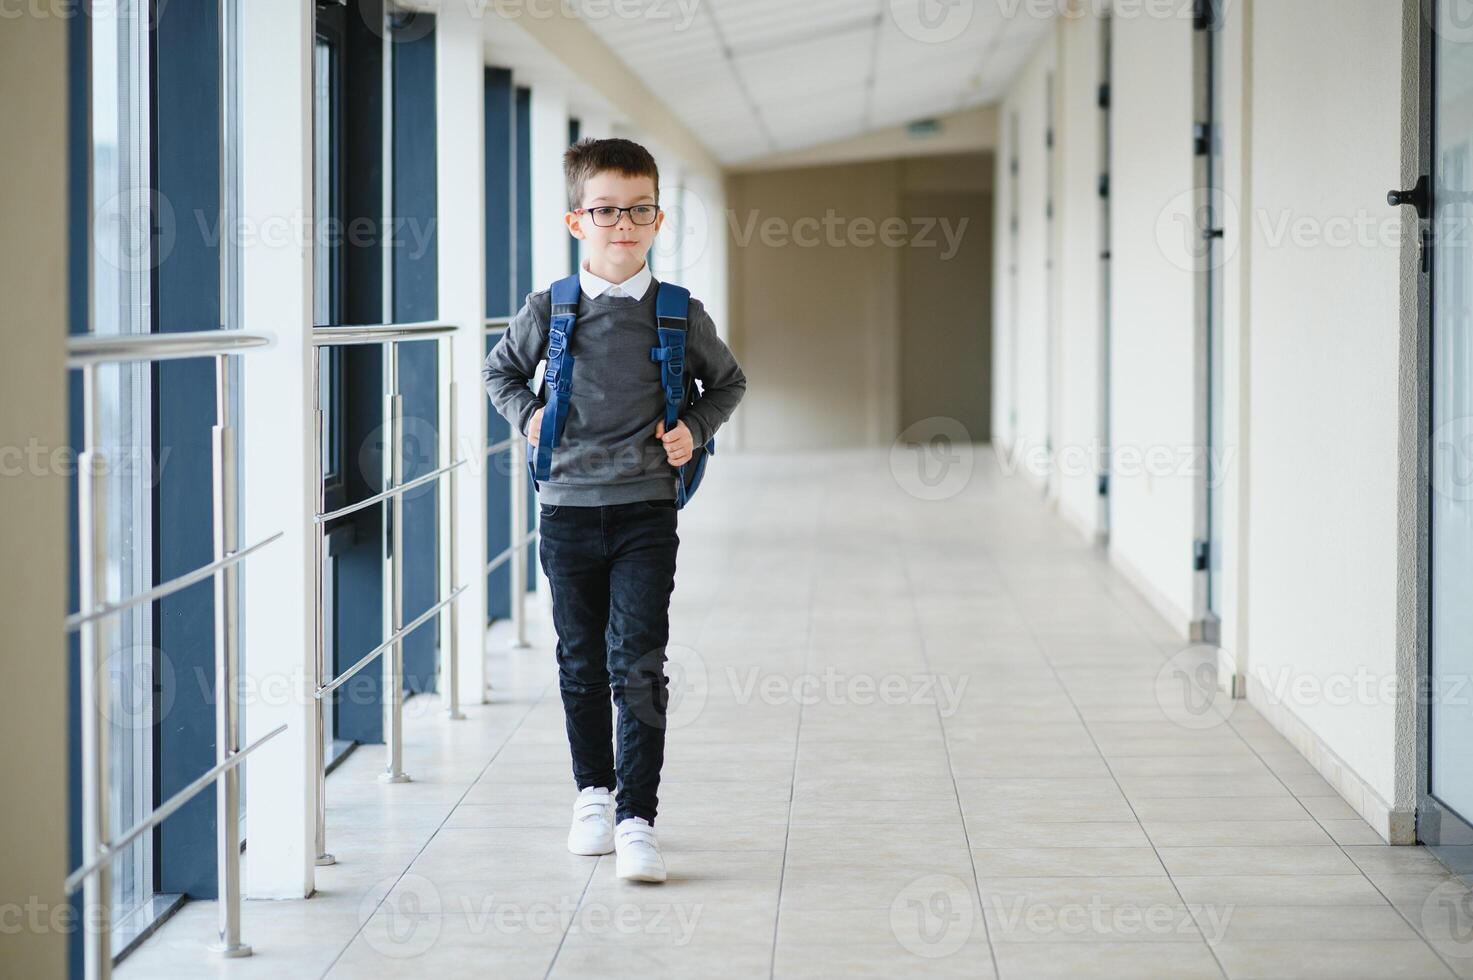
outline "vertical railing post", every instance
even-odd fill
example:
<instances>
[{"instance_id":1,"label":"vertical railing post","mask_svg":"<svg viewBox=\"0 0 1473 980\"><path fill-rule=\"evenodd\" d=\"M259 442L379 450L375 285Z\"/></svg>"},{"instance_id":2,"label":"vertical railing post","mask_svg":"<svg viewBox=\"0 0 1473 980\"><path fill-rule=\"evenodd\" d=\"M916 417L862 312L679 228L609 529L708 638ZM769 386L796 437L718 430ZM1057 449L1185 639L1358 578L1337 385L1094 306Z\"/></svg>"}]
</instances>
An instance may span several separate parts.
<instances>
[{"instance_id":1,"label":"vertical railing post","mask_svg":"<svg viewBox=\"0 0 1473 980\"><path fill-rule=\"evenodd\" d=\"M241 896L239 816L240 812L239 768L232 766L216 777L217 826L218 940L210 949L228 958L251 956L251 948L240 941L240 900ZM217 762L225 762L239 752L237 689L238 653L238 567L232 564L214 574L214 616ZM222 354L216 356L217 423L213 428L213 488L214 560L219 561L238 550L238 489L235 437L231 409L230 356Z\"/></svg>"},{"instance_id":2,"label":"vertical railing post","mask_svg":"<svg viewBox=\"0 0 1473 980\"><path fill-rule=\"evenodd\" d=\"M390 644L386 652L384 667L385 705L385 731L387 746L387 767L379 776L381 782L406 783L410 778L403 770L403 637ZM388 347L389 404L388 411L390 434L388 441L390 487L397 488L404 483L404 428L403 397L400 388L400 343L390 340ZM396 634L404 625L403 602L403 551L404 493L396 493L389 499L391 527L389 564L389 635Z\"/></svg>"},{"instance_id":3,"label":"vertical railing post","mask_svg":"<svg viewBox=\"0 0 1473 980\"><path fill-rule=\"evenodd\" d=\"M447 664L446 672L448 704L446 710L448 718L460 721L466 717L460 709L459 670L459 599L449 602L449 655L441 660ZM448 594L454 594L458 586L459 537L458 528L458 467L447 473L448 518L446 525L448 529L447 549L449 565ZM444 457L445 465L453 465L459 458L458 409L458 382L451 380L449 384L447 425L449 448ZM446 338L449 360L453 364L453 338Z\"/></svg>"},{"instance_id":4,"label":"vertical railing post","mask_svg":"<svg viewBox=\"0 0 1473 980\"><path fill-rule=\"evenodd\" d=\"M314 631L314 691L316 702L314 713L314 748L313 771L316 788L315 819L315 866L327 866L335 863L335 858L326 848L325 779L325 762L327 738L326 715L332 694L320 694L326 679L325 620L323 578L325 524L317 518L325 513L325 488L322 462L326 420L322 410L321 371L322 348L312 343L311 378L314 435L312 471L314 475L313 492L315 503L313 526L314 559L312 572Z\"/></svg>"},{"instance_id":5,"label":"vertical railing post","mask_svg":"<svg viewBox=\"0 0 1473 980\"><path fill-rule=\"evenodd\" d=\"M81 784L82 864L88 863L102 851L110 836L108 809L110 804L107 700L110 696L106 660L107 616L86 622L80 634ZM97 447L100 426L96 364L82 365L83 407L83 448L78 458L78 566L79 610L91 613L102 601L107 576L106 455ZM108 980L111 976L111 864L105 863L83 883L84 975L91 980Z\"/></svg>"},{"instance_id":6,"label":"vertical railing post","mask_svg":"<svg viewBox=\"0 0 1473 980\"><path fill-rule=\"evenodd\" d=\"M525 598L527 593L526 530L528 511L528 499L526 465L526 444L521 434L512 431L510 469L511 532L509 538L512 547L510 585L511 592L510 601L513 630L512 648L527 647Z\"/></svg>"}]
</instances>

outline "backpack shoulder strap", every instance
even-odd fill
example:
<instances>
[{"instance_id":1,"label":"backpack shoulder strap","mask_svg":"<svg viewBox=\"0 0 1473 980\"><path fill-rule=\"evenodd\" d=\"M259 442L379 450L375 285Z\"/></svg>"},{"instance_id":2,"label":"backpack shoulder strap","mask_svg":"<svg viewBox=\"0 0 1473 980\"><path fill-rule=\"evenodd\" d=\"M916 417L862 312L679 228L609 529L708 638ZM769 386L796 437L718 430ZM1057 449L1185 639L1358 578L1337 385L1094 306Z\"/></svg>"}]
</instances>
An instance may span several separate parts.
<instances>
[{"instance_id":1,"label":"backpack shoulder strap","mask_svg":"<svg viewBox=\"0 0 1473 980\"><path fill-rule=\"evenodd\" d=\"M688 388L685 367L685 358L689 297L689 289L662 281L657 294L656 309L660 346L651 349L651 359L661 363L661 382L665 398L665 427L667 432L675 426L685 405ZM677 468L677 508L683 508L699 482L704 463L701 447L697 447L694 461Z\"/></svg>"},{"instance_id":2,"label":"backpack shoulder strap","mask_svg":"<svg viewBox=\"0 0 1473 980\"><path fill-rule=\"evenodd\" d=\"M580 290L579 275L573 274L553 282L550 290L551 308L547 354L547 366L544 378L546 396L533 469L534 481L549 480L552 453L564 428L568 414L574 359L568 351L574 330Z\"/></svg>"},{"instance_id":3,"label":"backpack shoulder strap","mask_svg":"<svg viewBox=\"0 0 1473 980\"><path fill-rule=\"evenodd\" d=\"M661 281L659 285L656 301L657 326L660 346L651 349L651 360L661 363L661 382L665 392L665 422L667 431L675 425L682 409L685 392L685 347L689 293L684 287Z\"/></svg>"}]
</instances>

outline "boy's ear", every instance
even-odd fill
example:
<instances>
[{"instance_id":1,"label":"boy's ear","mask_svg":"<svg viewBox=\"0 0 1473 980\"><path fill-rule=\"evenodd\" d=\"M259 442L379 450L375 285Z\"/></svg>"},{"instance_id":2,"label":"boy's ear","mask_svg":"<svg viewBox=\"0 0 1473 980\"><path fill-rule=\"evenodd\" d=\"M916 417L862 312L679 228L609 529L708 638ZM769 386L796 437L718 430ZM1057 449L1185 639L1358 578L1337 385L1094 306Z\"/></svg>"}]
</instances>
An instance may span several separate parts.
<instances>
[{"instance_id":1,"label":"boy's ear","mask_svg":"<svg viewBox=\"0 0 1473 980\"><path fill-rule=\"evenodd\" d=\"M586 238L586 234L581 227L581 217L573 212L569 211L564 214L565 225L573 236L581 241Z\"/></svg>"}]
</instances>

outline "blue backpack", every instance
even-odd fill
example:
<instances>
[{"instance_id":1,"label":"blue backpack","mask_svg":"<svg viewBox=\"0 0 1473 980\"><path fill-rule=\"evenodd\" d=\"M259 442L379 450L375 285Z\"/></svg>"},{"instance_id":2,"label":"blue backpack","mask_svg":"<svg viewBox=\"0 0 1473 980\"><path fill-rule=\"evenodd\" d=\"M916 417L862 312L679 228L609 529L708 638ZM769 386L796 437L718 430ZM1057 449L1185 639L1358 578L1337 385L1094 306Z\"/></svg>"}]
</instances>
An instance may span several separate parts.
<instances>
[{"instance_id":1,"label":"blue backpack","mask_svg":"<svg viewBox=\"0 0 1473 980\"><path fill-rule=\"evenodd\" d=\"M568 412L574 361L569 351L581 288L578 274L574 274L552 283L546 372L540 394L544 403L538 445L529 451L527 465L534 485L549 479L552 456L564 428ZM696 401L695 381L685 376L685 346L689 291L681 286L661 281L658 286L656 303L657 325L660 346L651 348L650 359L661 364L661 382L665 395L665 428L668 433L675 425L684 410ZM683 508L699 487L708 457L715 454L714 435L706 443L695 447L690 461L677 468L677 508Z\"/></svg>"}]
</instances>

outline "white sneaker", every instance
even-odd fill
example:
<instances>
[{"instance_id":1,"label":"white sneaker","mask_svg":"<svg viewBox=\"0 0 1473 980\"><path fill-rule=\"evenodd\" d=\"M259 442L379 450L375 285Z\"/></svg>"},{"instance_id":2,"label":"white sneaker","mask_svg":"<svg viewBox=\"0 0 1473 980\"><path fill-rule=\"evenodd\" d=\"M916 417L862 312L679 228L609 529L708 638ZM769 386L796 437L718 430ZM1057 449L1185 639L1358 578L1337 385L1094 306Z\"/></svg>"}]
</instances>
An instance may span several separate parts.
<instances>
[{"instance_id":1,"label":"white sneaker","mask_svg":"<svg viewBox=\"0 0 1473 980\"><path fill-rule=\"evenodd\" d=\"M588 787L581 790L573 806L573 818L568 837L568 847L571 852L582 855L602 855L614 851L614 826L615 806L611 790L600 787Z\"/></svg>"},{"instance_id":2,"label":"white sneaker","mask_svg":"<svg viewBox=\"0 0 1473 980\"><path fill-rule=\"evenodd\" d=\"M615 832L616 874L619 879L653 882L662 882L666 880L666 870L655 833L648 821L640 817L630 817L619 821Z\"/></svg>"}]
</instances>

